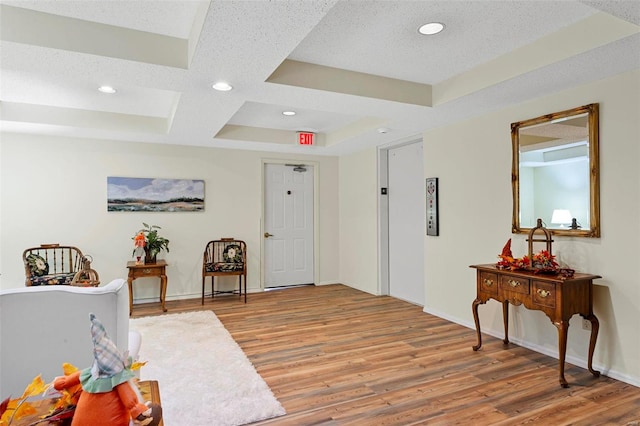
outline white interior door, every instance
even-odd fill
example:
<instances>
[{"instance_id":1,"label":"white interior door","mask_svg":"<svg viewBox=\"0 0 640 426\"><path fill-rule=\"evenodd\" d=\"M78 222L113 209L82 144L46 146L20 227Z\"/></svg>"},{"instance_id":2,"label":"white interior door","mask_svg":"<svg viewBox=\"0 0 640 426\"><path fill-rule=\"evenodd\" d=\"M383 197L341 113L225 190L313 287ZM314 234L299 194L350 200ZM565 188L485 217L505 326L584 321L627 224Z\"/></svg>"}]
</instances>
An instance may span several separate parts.
<instances>
[{"instance_id":1,"label":"white interior door","mask_svg":"<svg viewBox=\"0 0 640 426\"><path fill-rule=\"evenodd\" d=\"M265 287L278 287L314 283L313 256L314 241L313 206L313 199L314 177L313 166L295 167L278 164L265 164L265 183L264 240Z\"/></svg>"},{"instance_id":2,"label":"white interior door","mask_svg":"<svg viewBox=\"0 0 640 426\"><path fill-rule=\"evenodd\" d=\"M425 302L424 278L425 184L423 165L423 150L422 141L390 149L388 153L388 192L389 214L389 294L394 297L424 306Z\"/></svg>"}]
</instances>

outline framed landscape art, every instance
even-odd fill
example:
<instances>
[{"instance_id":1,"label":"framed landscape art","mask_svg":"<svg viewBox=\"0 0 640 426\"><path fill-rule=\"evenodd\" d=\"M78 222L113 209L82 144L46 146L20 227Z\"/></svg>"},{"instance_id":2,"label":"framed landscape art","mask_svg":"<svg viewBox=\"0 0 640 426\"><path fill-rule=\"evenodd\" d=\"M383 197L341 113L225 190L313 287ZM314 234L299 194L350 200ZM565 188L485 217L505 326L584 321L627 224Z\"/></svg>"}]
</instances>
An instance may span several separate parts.
<instances>
[{"instance_id":1,"label":"framed landscape art","mask_svg":"<svg viewBox=\"0 0 640 426\"><path fill-rule=\"evenodd\" d=\"M133 178L129 177L107 177L107 195L108 203L107 210L117 212L134 212L138 211L149 212L191 212L204 210L204 180L190 179Z\"/></svg>"}]
</instances>

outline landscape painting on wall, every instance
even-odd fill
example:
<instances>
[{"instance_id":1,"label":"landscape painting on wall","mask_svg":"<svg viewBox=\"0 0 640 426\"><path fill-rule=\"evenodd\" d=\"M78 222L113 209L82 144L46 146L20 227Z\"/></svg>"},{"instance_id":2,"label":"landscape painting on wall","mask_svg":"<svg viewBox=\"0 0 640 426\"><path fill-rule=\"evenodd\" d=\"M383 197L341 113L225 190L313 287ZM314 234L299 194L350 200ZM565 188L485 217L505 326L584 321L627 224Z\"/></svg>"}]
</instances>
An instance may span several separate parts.
<instances>
[{"instance_id":1,"label":"landscape painting on wall","mask_svg":"<svg viewBox=\"0 0 640 426\"><path fill-rule=\"evenodd\" d=\"M180 179L141 178L119 177L107 177L107 185L108 211L129 212L141 211L146 212L191 212L204 210L204 180Z\"/></svg>"}]
</instances>

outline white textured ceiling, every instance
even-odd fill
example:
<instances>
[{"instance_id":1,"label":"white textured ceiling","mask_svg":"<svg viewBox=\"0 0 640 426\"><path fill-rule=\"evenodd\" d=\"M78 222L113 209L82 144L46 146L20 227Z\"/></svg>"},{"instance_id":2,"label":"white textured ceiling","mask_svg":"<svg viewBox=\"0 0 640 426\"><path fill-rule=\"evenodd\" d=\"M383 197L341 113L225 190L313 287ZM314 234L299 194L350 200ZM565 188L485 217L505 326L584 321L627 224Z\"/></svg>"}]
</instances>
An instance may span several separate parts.
<instances>
[{"instance_id":1,"label":"white textured ceiling","mask_svg":"<svg viewBox=\"0 0 640 426\"><path fill-rule=\"evenodd\" d=\"M254 1L82 0L0 1L0 83L1 131L183 145L338 155L416 135L426 130L502 108L573 86L640 68L640 1L368 1L322 0ZM444 22L446 31L430 38L417 34L417 27L429 21ZM295 146L295 131L314 131L319 135L316 147ZM224 93L211 90L212 82L227 80L235 89ZM106 83L118 89L115 95L100 94L96 88ZM283 110L296 110L295 117L283 117ZM377 131L380 126L390 130L383 135Z\"/></svg>"}]
</instances>

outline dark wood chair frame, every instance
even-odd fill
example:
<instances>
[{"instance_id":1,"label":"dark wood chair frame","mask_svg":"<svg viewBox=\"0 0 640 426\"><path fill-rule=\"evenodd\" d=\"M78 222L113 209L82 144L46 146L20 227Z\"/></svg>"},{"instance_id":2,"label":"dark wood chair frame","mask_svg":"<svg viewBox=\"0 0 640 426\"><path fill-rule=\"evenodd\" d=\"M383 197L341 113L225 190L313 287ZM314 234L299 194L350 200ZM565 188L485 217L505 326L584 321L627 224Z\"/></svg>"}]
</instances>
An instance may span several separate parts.
<instances>
[{"instance_id":1,"label":"dark wood chair frame","mask_svg":"<svg viewBox=\"0 0 640 426\"><path fill-rule=\"evenodd\" d=\"M211 298L215 297L216 294L229 293L229 291L215 291L215 277L226 276L238 276L239 281L238 293L241 299L244 291L244 303L247 303L247 283L246 279L247 271L247 258L246 245L244 241L231 238L220 238L222 239L209 241L205 248L203 256L202 275L202 303L204 306L205 288L205 277L211 277ZM236 270L227 271L215 270L208 270L207 265L212 265L224 263L224 253L230 245L236 245L240 247L242 260L241 267Z\"/></svg>"}]
</instances>

